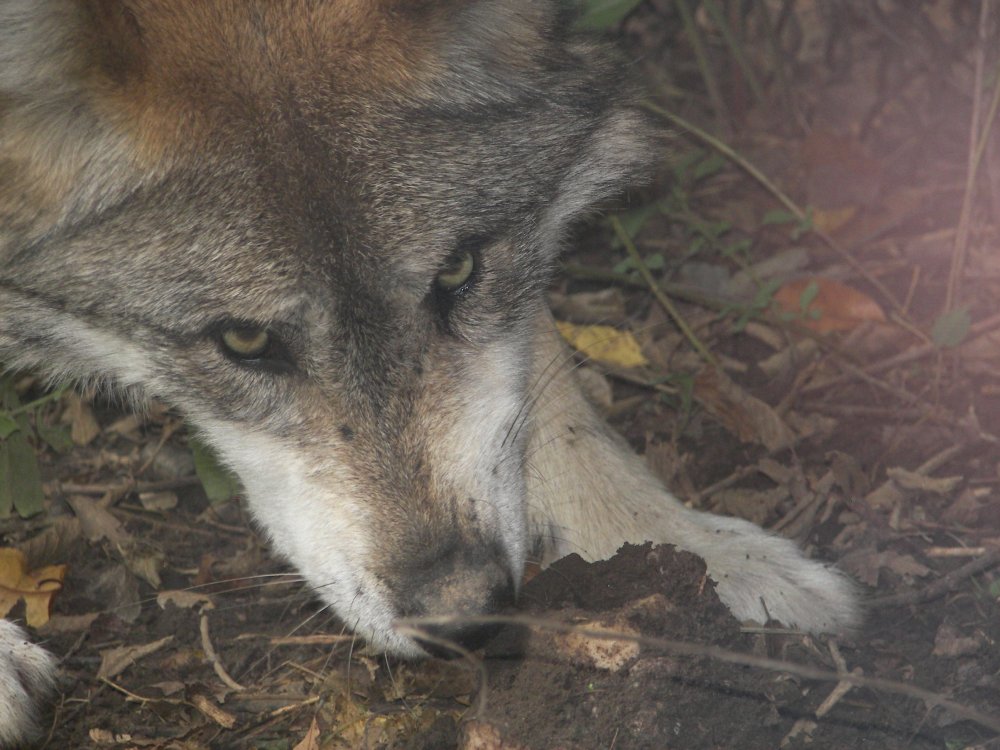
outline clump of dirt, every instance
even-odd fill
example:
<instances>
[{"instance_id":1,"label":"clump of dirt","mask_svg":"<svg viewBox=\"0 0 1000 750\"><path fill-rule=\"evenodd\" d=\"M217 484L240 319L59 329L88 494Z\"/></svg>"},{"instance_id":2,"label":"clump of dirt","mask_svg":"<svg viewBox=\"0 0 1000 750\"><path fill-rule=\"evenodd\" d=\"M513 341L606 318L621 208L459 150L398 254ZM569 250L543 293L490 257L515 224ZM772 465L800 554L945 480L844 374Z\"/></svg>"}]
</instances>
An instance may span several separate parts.
<instances>
[{"instance_id":1,"label":"clump of dirt","mask_svg":"<svg viewBox=\"0 0 1000 750\"><path fill-rule=\"evenodd\" d=\"M784 674L723 663L712 658L683 656L655 646L653 639L667 639L761 655L771 655L830 670L834 669L819 642L797 635L745 634L719 600L701 559L668 546L626 546L611 560L588 564L575 555L559 561L528 584L524 593L524 608L545 623L619 632L622 640L600 640L571 631L535 630L526 640L523 659L508 658L521 647L516 634L507 633L488 648L488 689L481 714L463 728L464 747L545 750L560 748L740 748L744 750L807 747L817 750L852 747L905 748L941 747L940 742L920 732L918 718L881 712L879 704L892 698L845 699L819 722L814 713L835 685L801 680ZM634 636L652 639L637 645Z\"/></svg>"}]
</instances>

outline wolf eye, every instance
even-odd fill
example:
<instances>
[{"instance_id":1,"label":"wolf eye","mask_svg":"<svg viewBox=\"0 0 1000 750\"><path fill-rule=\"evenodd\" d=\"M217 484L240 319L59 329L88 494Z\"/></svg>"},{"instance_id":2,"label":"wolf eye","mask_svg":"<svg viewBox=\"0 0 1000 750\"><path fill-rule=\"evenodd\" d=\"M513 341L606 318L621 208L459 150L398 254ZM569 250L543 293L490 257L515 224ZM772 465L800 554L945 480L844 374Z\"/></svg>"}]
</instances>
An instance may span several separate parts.
<instances>
[{"instance_id":1,"label":"wolf eye","mask_svg":"<svg viewBox=\"0 0 1000 750\"><path fill-rule=\"evenodd\" d=\"M467 250L451 257L446 267L439 272L436 278L436 285L444 291L451 293L462 291L469 283L476 268L476 257L472 251Z\"/></svg>"},{"instance_id":2,"label":"wolf eye","mask_svg":"<svg viewBox=\"0 0 1000 750\"><path fill-rule=\"evenodd\" d=\"M267 350L272 339L266 328L234 327L221 330L220 340L227 353L238 359L249 360L261 358Z\"/></svg>"},{"instance_id":3,"label":"wolf eye","mask_svg":"<svg viewBox=\"0 0 1000 750\"><path fill-rule=\"evenodd\" d=\"M222 353L237 364L259 370L265 370L277 373L288 373L296 370L296 364L289 349L278 335L269 327L249 322L234 320L228 320L217 326L211 333Z\"/></svg>"}]
</instances>

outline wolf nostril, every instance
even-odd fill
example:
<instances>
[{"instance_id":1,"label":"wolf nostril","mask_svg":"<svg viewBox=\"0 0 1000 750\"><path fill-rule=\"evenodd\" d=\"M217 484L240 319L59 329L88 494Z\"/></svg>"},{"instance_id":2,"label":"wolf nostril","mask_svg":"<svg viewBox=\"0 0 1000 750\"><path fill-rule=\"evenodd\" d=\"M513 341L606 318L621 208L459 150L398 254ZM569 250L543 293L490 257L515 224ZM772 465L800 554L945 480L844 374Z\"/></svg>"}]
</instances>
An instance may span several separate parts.
<instances>
[{"instance_id":1,"label":"wolf nostril","mask_svg":"<svg viewBox=\"0 0 1000 750\"><path fill-rule=\"evenodd\" d=\"M499 623L462 622L462 613L456 613L454 623L430 626L423 628L431 640L418 638L418 642L430 655L445 659L455 658L461 654L458 649L448 647L453 644L468 652L477 649L489 642L503 629L503 625ZM499 612L514 603L514 586L509 576L504 583L493 586L484 597L481 612L467 614L480 615L487 615Z\"/></svg>"},{"instance_id":2,"label":"wolf nostril","mask_svg":"<svg viewBox=\"0 0 1000 750\"><path fill-rule=\"evenodd\" d=\"M424 638L416 638L419 645L431 656L441 659L454 659L461 655L461 650L449 646L455 645L466 651L473 651L483 646L495 637L504 628L499 624L475 624L458 627L443 626L427 628L428 635L434 638L433 642Z\"/></svg>"}]
</instances>

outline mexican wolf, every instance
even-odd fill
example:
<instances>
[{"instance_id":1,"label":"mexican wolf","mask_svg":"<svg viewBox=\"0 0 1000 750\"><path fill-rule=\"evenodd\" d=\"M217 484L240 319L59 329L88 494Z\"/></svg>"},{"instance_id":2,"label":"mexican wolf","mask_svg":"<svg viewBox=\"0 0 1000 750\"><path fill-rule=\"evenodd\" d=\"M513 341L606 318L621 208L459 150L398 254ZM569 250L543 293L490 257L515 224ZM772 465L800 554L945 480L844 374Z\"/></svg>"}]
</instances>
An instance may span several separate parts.
<instances>
[{"instance_id":1,"label":"mexican wolf","mask_svg":"<svg viewBox=\"0 0 1000 750\"><path fill-rule=\"evenodd\" d=\"M721 596L738 618L762 621L766 615L811 631L842 629L856 620L854 597L846 579L748 522L693 512L671 497L597 417L579 390L542 298L568 221L595 201L614 193L651 162L653 131L622 86L622 69L608 49L570 34L567 7L548 0L0 0L0 361L115 390L139 404L152 397L179 408L242 480L252 512L278 552L295 565L323 601L375 648L411 658L435 649L393 629L400 616L490 613L514 599L526 559L549 562L571 551L593 560L612 555L624 541L670 542L704 557ZM6 622L0 628L0 737L9 744L32 729L35 699L52 683L52 659ZM454 626L433 634L472 647L486 636L482 627Z\"/></svg>"}]
</instances>

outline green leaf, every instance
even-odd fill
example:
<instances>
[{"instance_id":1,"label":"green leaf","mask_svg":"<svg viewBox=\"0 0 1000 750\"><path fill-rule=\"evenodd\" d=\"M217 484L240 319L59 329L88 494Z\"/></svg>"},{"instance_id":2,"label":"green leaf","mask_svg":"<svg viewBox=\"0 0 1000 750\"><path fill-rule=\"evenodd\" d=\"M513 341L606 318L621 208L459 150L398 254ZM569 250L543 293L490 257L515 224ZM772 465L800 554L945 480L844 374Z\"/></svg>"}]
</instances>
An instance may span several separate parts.
<instances>
[{"instance_id":1,"label":"green leaf","mask_svg":"<svg viewBox=\"0 0 1000 750\"><path fill-rule=\"evenodd\" d=\"M73 449L74 445L71 436L71 431L66 425L50 425L44 424L40 418L36 422L36 431L38 435L51 449L57 453L66 453Z\"/></svg>"},{"instance_id":2,"label":"green leaf","mask_svg":"<svg viewBox=\"0 0 1000 750\"><path fill-rule=\"evenodd\" d=\"M13 433L6 439L0 442L0 517L9 516L12 509L25 518L38 514L44 509L44 495L36 456L23 429Z\"/></svg>"},{"instance_id":3,"label":"green leaf","mask_svg":"<svg viewBox=\"0 0 1000 750\"><path fill-rule=\"evenodd\" d=\"M819 284L815 281L811 281L802 291L800 295L799 302L800 310L804 313L808 311L813 301L815 300L819 293Z\"/></svg>"},{"instance_id":4,"label":"green leaf","mask_svg":"<svg viewBox=\"0 0 1000 750\"><path fill-rule=\"evenodd\" d=\"M660 210L659 204L654 202L631 210L617 216L621 225L630 239L634 238L648 219L652 216L657 214ZM612 247L620 247L620 242L616 237L612 243Z\"/></svg>"},{"instance_id":5,"label":"green leaf","mask_svg":"<svg viewBox=\"0 0 1000 750\"><path fill-rule=\"evenodd\" d=\"M189 440L189 447L192 452L196 473L210 502L214 504L226 501L241 492L241 485L235 475L221 464L213 450L197 438L192 436Z\"/></svg>"},{"instance_id":6,"label":"green leaf","mask_svg":"<svg viewBox=\"0 0 1000 750\"><path fill-rule=\"evenodd\" d=\"M635 270L635 264L631 257L627 257L614 265L612 270L616 274L626 274Z\"/></svg>"},{"instance_id":7,"label":"green leaf","mask_svg":"<svg viewBox=\"0 0 1000 750\"><path fill-rule=\"evenodd\" d=\"M963 307L952 310L941 315L934 323L931 333L932 340L937 347L944 348L955 347L962 343L968 334L971 326L971 317L967 308Z\"/></svg>"},{"instance_id":8,"label":"green leaf","mask_svg":"<svg viewBox=\"0 0 1000 750\"><path fill-rule=\"evenodd\" d=\"M697 181L720 172L727 165L727 160L720 154L716 152L711 152L708 157L699 162L694 169L692 173L693 180Z\"/></svg>"},{"instance_id":9,"label":"green leaf","mask_svg":"<svg viewBox=\"0 0 1000 750\"><path fill-rule=\"evenodd\" d=\"M580 4L580 15L576 22L575 26L578 30L593 31L607 30L616 26L643 0L583 0Z\"/></svg>"},{"instance_id":10,"label":"green leaf","mask_svg":"<svg viewBox=\"0 0 1000 750\"><path fill-rule=\"evenodd\" d=\"M13 417L6 413L0 411L0 439L4 439L20 429L19 425Z\"/></svg>"},{"instance_id":11,"label":"green leaf","mask_svg":"<svg viewBox=\"0 0 1000 750\"><path fill-rule=\"evenodd\" d=\"M742 238L723 248L722 253L723 257L728 258L738 254L742 255L749 251L752 245L752 240L749 238Z\"/></svg>"},{"instance_id":12,"label":"green leaf","mask_svg":"<svg viewBox=\"0 0 1000 750\"><path fill-rule=\"evenodd\" d=\"M644 261L648 269L652 271L662 271L665 267L665 260L662 253L653 253L646 257Z\"/></svg>"},{"instance_id":13,"label":"green leaf","mask_svg":"<svg viewBox=\"0 0 1000 750\"><path fill-rule=\"evenodd\" d=\"M762 226L775 225L798 223L798 217L788 211L781 209L778 209L767 212L764 216L761 221Z\"/></svg>"}]
</instances>

